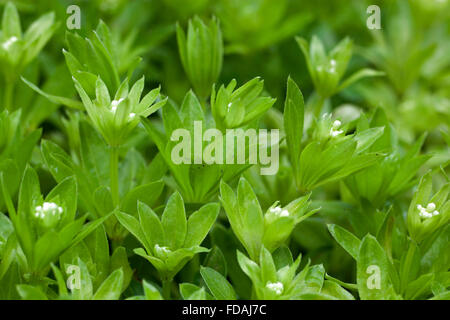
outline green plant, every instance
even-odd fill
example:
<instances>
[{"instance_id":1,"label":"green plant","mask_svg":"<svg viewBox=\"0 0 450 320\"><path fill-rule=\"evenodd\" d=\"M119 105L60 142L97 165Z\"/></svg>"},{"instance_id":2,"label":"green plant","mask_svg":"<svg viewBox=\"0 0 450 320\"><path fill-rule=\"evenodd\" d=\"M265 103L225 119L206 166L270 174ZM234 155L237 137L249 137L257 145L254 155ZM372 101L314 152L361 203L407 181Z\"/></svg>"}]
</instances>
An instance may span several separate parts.
<instances>
[{"instance_id":1,"label":"green plant","mask_svg":"<svg viewBox=\"0 0 450 320\"><path fill-rule=\"evenodd\" d=\"M370 77L382 75L382 73L368 68L360 70L350 76L346 79L342 80L347 68L349 61L352 56L353 47L353 43L348 37L340 42L327 54L323 44L318 37L313 36L310 45L305 39L299 38L295 38L304 55L309 72L317 94L317 102L314 108L314 113L316 117L321 113L325 100L359 80L366 77Z\"/></svg>"},{"instance_id":2,"label":"green plant","mask_svg":"<svg viewBox=\"0 0 450 320\"><path fill-rule=\"evenodd\" d=\"M297 199L282 208L276 203L271 206L264 215L257 198L248 182L243 178L241 178L238 186L237 197L229 186L222 181L220 188L220 197L224 208L231 226L239 241L243 244L251 258L256 260L263 245L269 250L272 251L277 248L287 240L296 225L319 210L318 209L307 212L309 195Z\"/></svg>"},{"instance_id":3,"label":"green plant","mask_svg":"<svg viewBox=\"0 0 450 320\"><path fill-rule=\"evenodd\" d=\"M135 249L135 253L147 259L159 272L163 285L163 294L165 298L170 298L171 283L174 277L180 270L195 254L208 251L208 249L200 246L217 217L219 209L218 204L207 204L194 213L186 220L186 215L183 200L179 194L175 193L170 198L160 219L149 207L142 203L138 204L139 221L129 215L122 213L117 213L118 219L127 229L131 233L137 238L144 247Z\"/></svg>"},{"instance_id":4,"label":"green plant","mask_svg":"<svg viewBox=\"0 0 450 320\"><path fill-rule=\"evenodd\" d=\"M236 85L236 81L232 80L226 87L222 85L217 92L213 86L211 97L211 111L217 127L223 131L227 128L235 128L245 126L261 117L266 111L272 107L276 100L272 98L264 96L260 96L263 89L263 81L257 78L254 78L235 90Z\"/></svg>"},{"instance_id":5,"label":"green plant","mask_svg":"<svg viewBox=\"0 0 450 320\"><path fill-rule=\"evenodd\" d=\"M199 204L211 201L217 192L220 180L230 181L234 179L250 165L246 163L240 164L238 163L228 164L217 156L219 147L214 147L215 152L211 151L215 141L212 137L210 143L201 145L199 149L195 149L195 141L197 141L196 124L200 124L202 132L209 130L214 130L215 135L220 135L219 126L207 120L209 116L202 108L199 101L193 92L189 91L186 95L180 108L169 102L162 110L162 116L164 131L154 123L147 119L143 121L144 126L150 136L155 143L161 155L172 174L166 181L181 193L186 202ZM207 166L198 160L199 154L203 155L208 151L212 155ZM188 145L186 152L175 147L180 140ZM181 153L181 160L174 161L174 152ZM226 155L226 137L224 138L222 155ZM187 129L188 134L180 134L178 129ZM248 157L248 150L244 150L246 157ZM199 141L204 141L202 136Z\"/></svg>"},{"instance_id":6,"label":"green plant","mask_svg":"<svg viewBox=\"0 0 450 320\"><path fill-rule=\"evenodd\" d=\"M40 283L49 269L49 263L55 261L62 252L82 240L108 217L94 221L84 226L85 217L76 218L77 196L77 186L74 178L70 177L59 183L45 198L41 195L37 173L32 168L27 167L21 181L17 211L13 204L2 174L1 179L2 192L17 239L10 246L20 245L24 259L21 261L25 280L32 284ZM2 260L2 267L7 270L9 261Z\"/></svg>"},{"instance_id":7,"label":"green plant","mask_svg":"<svg viewBox=\"0 0 450 320\"><path fill-rule=\"evenodd\" d=\"M366 128L358 126L355 133L346 136L346 126L342 124L340 120L333 120L331 114L325 114L317 121L310 138L303 143L304 104L302 93L292 80L288 79L287 95L285 104L284 123L289 154L296 180L298 189L302 192L309 191L320 186L343 178L365 168L373 165L381 159L382 155L378 150L369 151L371 147L383 133L384 127Z\"/></svg>"},{"instance_id":8,"label":"green plant","mask_svg":"<svg viewBox=\"0 0 450 320\"><path fill-rule=\"evenodd\" d=\"M23 33L20 18L16 8L11 2L8 2L3 13L1 34L0 59L0 63L4 79L4 85L2 109L11 110L17 109L13 104L14 89L18 78L24 69L39 53L50 39L59 25L54 21L54 13L49 13L40 17Z\"/></svg>"},{"instance_id":9,"label":"green plant","mask_svg":"<svg viewBox=\"0 0 450 320\"><path fill-rule=\"evenodd\" d=\"M262 246L260 256L259 265L238 251L238 257L239 265L243 270L251 279L254 285L256 298L261 299L275 300L280 299L310 299L314 298L331 299L354 300L353 296L338 284L331 280L325 280L325 271L322 265L309 266L309 262L300 273L296 273L301 261L301 255L294 262L289 249L282 247L272 255Z\"/></svg>"},{"instance_id":10,"label":"green plant","mask_svg":"<svg viewBox=\"0 0 450 320\"><path fill-rule=\"evenodd\" d=\"M200 18L196 17L188 22L187 36L178 24L177 26L177 38L180 56L183 67L192 85L202 101L206 99L210 92L212 85L216 82L222 68L223 54L223 43L221 31L217 20L213 18L207 26Z\"/></svg>"},{"instance_id":11,"label":"green plant","mask_svg":"<svg viewBox=\"0 0 450 320\"><path fill-rule=\"evenodd\" d=\"M179 0L80 1L81 28L69 30L67 1L29 1L1 2L0 66L0 299L45 300L306 300L450 300L450 204L449 200L450 128L450 54L449 1L423 0L376 2L382 12L378 31L375 14L368 16L369 0L330 1L250 0L183 1Z\"/></svg>"}]
</instances>

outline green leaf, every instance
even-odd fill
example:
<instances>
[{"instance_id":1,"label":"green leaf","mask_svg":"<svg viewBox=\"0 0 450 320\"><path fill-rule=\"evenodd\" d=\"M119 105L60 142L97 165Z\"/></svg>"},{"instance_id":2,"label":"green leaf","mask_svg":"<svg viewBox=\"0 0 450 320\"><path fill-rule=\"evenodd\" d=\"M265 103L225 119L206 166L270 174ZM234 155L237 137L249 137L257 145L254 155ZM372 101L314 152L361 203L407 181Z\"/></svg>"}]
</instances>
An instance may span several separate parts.
<instances>
[{"instance_id":1,"label":"green leaf","mask_svg":"<svg viewBox=\"0 0 450 320\"><path fill-rule=\"evenodd\" d=\"M287 246L282 246L278 248L273 252L272 257L276 267L276 271L286 266L290 266L294 263L293 258L291 252Z\"/></svg>"},{"instance_id":2,"label":"green leaf","mask_svg":"<svg viewBox=\"0 0 450 320\"><path fill-rule=\"evenodd\" d=\"M128 192L122 201L122 209L124 212L131 213L137 212L137 206L138 202L142 202L151 207L155 205L164 188L164 184L162 180L140 185L134 188Z\"/></svg>"},{"instance_id":3,"label":"green leaf","mask_svg":"<svg viewBox=\"0 0 450 320\"><path fill-rule=\"evenodd\" d=\"M166 235L164 231L161 223L158 216L156 215L152 209L142 202L138 202L138 211L141 229L151 249L157 244L163 247L166 243ZM167 236L171 235L169 233Z\"/></svg>"},{"instance_id":4,"label":"green leaf","mask_svg":"<svg viewBox=\"0 0 450 320\"><path fill-rule=\"evenodd\" d=\"M184 243L184 247L188 248L189 247L200 245L208 233L215 221L219 213L220 208L219 204L215 203L210 203L203 206L197 211L192 214L189 218L187 224L187 229L186 238Z\"/></svg>"},{"instance_id":5,"label":"green leaf","mask_svg":"<svg viewBox=\"0 0 450 320\"><path fill-rule=\"evenodd\" d=\"M393 284L391 280L390 269L390 263L383 248L378 243L376 239L371 235L367 235L363 239L361 243L357 261L357 279L358 291L362 300L383 300L392 298L392 294Z\"/></svg>"},{"instance_id":6,"label":"green leaf","mask_svg":"<svg viewBox=\"0 0 450 320\"><path fill-rule=\"evenodd\" d=\"M260 261L261 275L261 279L263 283L272 282L276 282L277 278L276 271L277 271L272 256L268 250L264 247L263 246L261 250Z\"/></svg>"},{"instance_id":7,"label":"green leaf","mask_svg":"<svg viewBox=\"0 0 450 320\"><path fill-rule=\"evenodd\" d=\"M190 283L182 283L179 285L180 293L181 295L184 300L190 300L193 295L197 292L204 289Z\"/></svg>"},{"instance_id":8,"label":"green leaf","mask_svg":"<svg viewBox=\"0 0 450 320\"><path fill-rule=\"evenodd\" d=\"M361 242L358 238L348 231L341 227L337 225L333 224L328 224L328 229L333 237L356 261L358 258L359 250Z\"/></svg>"},{"instance_id":9,"label":"green leaf","mask_svg":"<svg viewBox=\"0 0 450 320\"><path fill-rule=\"evenodd\" d=\"M117 269L105 280L96 292L94 296L93 295L93 300L115 300L119 299L122 291L123 283L123 273L122 269Z\"/></svg>"},{"instance_id":10,"label":"green leaf","mask_svg":"<svg viewBox=\"0 0 450 320\"><path fill-rule=\"evenodd\" d=\"M350 76L341 83L338 88L337 91L338 92L342 90L363 78L379 76L384 76L385 74L386 73L367 68L366 68L359 70Z\"/></svg>"},{"instance_id":11,"label":"green leaf","mask_svg":"<svg viewBox=\"0 0 450 320\"><path fill-rule=\"evenodd\" d=\"M43 159L48 169L57 182L61 181L66 177L74 174L74 170L72 169L74 165L72 161L65 151L60 147L56 144L48 140L41 140L41 151Z\"/></svg>"},{"instance_id":12,"label":"green leaf","mask_svg":"<svg viewBox=\"0 0 450 320\"><path fill-rule=\"evenodd\" d=\"M10 220L7 216L0 212L0 259L1 259L3 255L3 251L6 246L7 241L9 237L13 232L14 230L13 225ZM0 273L0 279L1 277L1 271Z\"/></svg>"},{"instance_id":13,"label":"green leaf","mask_svg":"<svg viewBox=\"0 0 450 320\"><path fill-rule=\"evenodd\" d=\"M98 273L97 278L104 280L109 272L109 265L110 261L109 250L109 245L107 237L105 230L103 226L99 226L96 230L86 237L85 242L89 248L91 252L91 257L96 263L96 268Z\"/></svg>"},{"instance_id":14,"label":"green leaf","mask_svg":"<svg viewBox=\"0 0 450 320\"><path fill-rule=\"evenodd\" d=\"M76 266L75 264L74 267L78 267L80 279L79 288L75 287L72 290L72 294L75 299L82 300L88 300L92 298L93 292L93 286L91 276L89 273L88 267L86 265L80 258L77 258ZM79 276L76 271L73 275L74 277ZM66 268L69 266L64 266ZM67 271L69 269L64 269ZM70 276L70 274L67 275Z\"/></svg>"},{"instance_id":15,"label":"green leaf","mask_svg":"<svg viewBox=\"0 0 450 320\"><path fill-rule=\"evenodd\" d=\"M146 300L163 300L163 299L160 292L159 291L156 287L144 280L143 281L143 287Z\"/></svg>"},{"instance_id":16,"label":"green leaf","mask_svg":"<svg viewBox=\"0 0 450 320\"><path fill-rule=\"evenodd\" d=\"M115 215L122 226L126 228L146 249L146 250L150 252L151 245L149 244L145 235L138 220L133 217L132 216L122 212L117 211L116 210Z\"/></svg>"},{"instance_id":17,"label":"green leaf","mask_svg":"<svg viewBox=\"0 0 450 320\"><path fill-rule=\"evenodd\" d=\"M315 265L309 268L306 275L305 281L309 289L310 289L316 292L320 292L324 284L325 270L322 264L318 265Z\"/></svg>"},{"instance_id":18,"label":"green leaf","mask_svg":"<svg viewBox=\"0 0 450 320\"><path fill-rule=\"evenodd\" d=\"M38 177L34 169L28 166L25 171L21 184L19 192L18 211L18 219L14 222L17 235L26 256L31 257L32 250L34 241L35 233L31 227L31 221L32 215L31 211L42 199Z\"/></svg>"},{"instance_id":19,"label":"green leaf","mask_svg":"<svg viewBox=\"0 0 450 320\"><path fill-rule=\"evenodd\" d=\"M213 269L206 267L201 267L200 272L204 281L213 295L217 300L236 300L236 294L233 288L229 282L218 272Z\"/></svg>"},{"instance_id":20,"label":"green leaf","mask_svg":"<svg viewBox=\"0 0 450 320\"><path fill-rule=\"evenodd\" d=\"M304 113L304 101L302 93L294 81L289 76L287 83L287 91L284 109L284 127L286 134L287 145L291 163L295 171L299 161L300 161L301 143L303 135Z\"/></svg>"},{"instance_id":21,"label":"green leaf","mask_svg":"<svg viewBox=\"0 0 450 320\"><path fill-rule=\"evenodd\" d=\"M64 215L62 221L62 225L73 221L75 217L77 206L77 185L75 177L71 176L72 177L68 177L62 181L54 188L50 192L46 197L44 201L51 202L57 197L62 203L64 211Z\"/></svg>"},{"instance_id":22,"label":"green leaf","mask_svg":"<svg viewBox=\"0 0 450 320\"><path fill-rule=\"evenodd\" d=\"M358 153L361 153L365 151L369 148L383 135L384 131L384 127L376 127L374 128L370 128L361 132L359 132L355 135L355 139L357 142L357 147L356 149Z\"/></svg>"},{"instance_id":23,"label":"green leaf","mask_svg":"<svg viewBox=\"0 0 450 320\"><path fill-rule=\"evenodd\" d=\"M26 31L23 38L26 44L26 48L24 60L25 65L31 61L31 60L35 58L52 36L58 26L58 24L54 22L55 16L54 12L50 12L41 16L38 20L34 21Z\"/></svg>"},{"instance_id":24,"label":"green leaf","mask_svg":"<svg viewBox=\"0 0 450 320\"><path fill-rule=\"evenodd\" d=\"M123 286L122 291L124 291L129 285L133 275L133 271L130 266L128 260L128 258L126 250L124 247L119 247L114 250L113 254L110 259L110 270L122 269L124 275Z\"/></svg>"},{"instance_id":25,"label":"green leaf","mask_svg":"<svg viewBox=\"0 0 450 320\"><path fill-rule=\"evenodd\" d=\"M226 259L222 251L218 246L214 245L211 250L207 255L203 263L205 267L209 267L217 271L226 277L227 276L228 268L228 264Z\"/></svg>"},{"instance_id":26,"label":"green leaf","mask_svg":"<svg viewBox=\"0 0 450 320\"><path fill-rule=\"evenodd\" d=\"M355 299L351 293L350 295L350 293L335 282L327 280L325 280L321 291L321 294L329 295L334 297L340 300L355 300Z\"/></svg>"},{"instance_id":27,"label":"green leaf","mask_svg":"<svg viewBox=\"0 0 450 320\"><path fill-rule=\"evenodd\" d=\"M22 34L20 18L17 10L15 6L12 2L8 2L5 7L3 14L2 21L2 36L6 39L13 37L17 37L18 39L22 39Z\"/></svg>"},{"instance_id":28,"label":"green leaf","mask_svg":"<svg viewBox=\"0 0 450 320\"><path fill-rule=\"evenodd\" d=\"M248 277L252 279L253 283L259 281L260 275L260 269L258 265L253 261L248 258L242 253L239 251L237 251L237 260L242 270Z\"/></svg>"},{"instance_id":29,"label":"green leaf","mask_svg":"<svg viewBox=\"0 0 450 320\"><path fill-rule=\"evenodd\" d=\"M51 102L59 105L63 105L68 107L71 108L79 110L84 110L84 107L82 103L76 100L60 96L53 95L45 92L35 85L23 77L21 77L22 81L27 84L30 88L47 99Z\"/></svg>"},{"instance_id":30,"label":"green leaf","mask_svg":"<svg viewBox=\"0 0 450 320\"><path fill-rule=\"evenodd\" d=\"M35 287L30 285L22 284L21 285L17 285L17 290L23 300L48 300L47 296L43 293L39 287Z\"/></svg>"},{"instance_id":31,"label":"green leaf","mask_svg":"<svg viewBox=\"0 0 450 320\"><path fill-rule=\"evenodd\" d=\"M238 194L239 214L242 215L242 230L240 231L243 237L244 241L243 245L245 246L252 259L254 260L258 258L261 248L264 231L264 217L258 200L249 183L243 178L241 178L238 187Z\"/></svg>"},{"instance_id":32,"label":"green leaf","mask_svg":"<svg viewBox=\"0 0 450 320\"><path fill-rule=\"evenodd\" d=\"M32 265L33 270L40 271L47 267L47 265L56 260L58 256L64 248L64 245L68 245L69 243L65 244L61 239L58 234L54 231L49 231L42 236L38 240L34 245Z\"/></svg>"},{"instance_id":33,"label":"green leaf","mask_svg":"<svg viewBox=\"0 0 450 320\"><path fill-rule=\"evenodd\" d=\"M187 226L185 210L183 200L180 194L177 192L170 197L163 213L161 221L164 231L167 236L166 242L170 248L175 249L182 248L185 241L187 230Z\"/></svg>"},{"instance_id":34,"label":"green leaf","mask_svg":"<svg viewBox=\"0 0 450 320\"><path fill-rule=\"evenodd\" d=\"M108 219L110 218L113 213L112 211L111 213L101 218L99 218L88 223L84 225L82 229L73 240L71 244L71 245L75 245L81 241L98 227L102 224Z\"/></svg>"},{"instance_id":35,"label":"green leaf","mask_svg":"<svg viewBox=\"0 0 450 320\"><path fill-rule=\"evenodd\" d=\"M52 262L51 267L56 280L58 287L59 294L60 296L69 294L68 293L67 286L62 273Z\"/></svg>"}]
</instances>

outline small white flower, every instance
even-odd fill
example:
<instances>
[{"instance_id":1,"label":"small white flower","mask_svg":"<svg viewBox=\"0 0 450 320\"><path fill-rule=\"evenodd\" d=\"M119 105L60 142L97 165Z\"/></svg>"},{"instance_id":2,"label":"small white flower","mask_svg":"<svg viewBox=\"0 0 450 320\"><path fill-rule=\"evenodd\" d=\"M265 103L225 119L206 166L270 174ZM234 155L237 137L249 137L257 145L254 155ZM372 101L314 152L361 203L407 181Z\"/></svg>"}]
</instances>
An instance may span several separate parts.
<instances>
[{"instance_id":1,"label":"small white flower","mask_svg":"<svg viewBox=\"0 0 450 320\"><path fill-rule=\"evenodd\" d=\"M60 207L56 204L52 202L44 202L42 206L37 206L35 209L35 216L40 218L44 218L49 215L53 216L57 214L61 214L63 211L62 207Z\"/></svg>"},{"instance_id":2,"label":"small white flower","mask_svg":"<svg viewBox=\"0 0 450 320\"><path fill-rule=\"evenodd\" d=\"M118 100L113 100L111 103L111 112L115 113L117 111L117 107L124 99L125 98L121 98Z\"/></svg>"},{"instance_id":3,"label":"small white flower","mask_svg":"<svg viewBox=\"0 0 450 320\"><path fill-rule=\"evenodd\" d=\"M168 247L164 246L159 246L157 243L154 247L156 257L157 257L161 259L166 259L171 252L172 252Z\"/></svg>"},{"instance_id":4,"label":"small white flower","mask_svg":"<svg viewBox=\"0 0 450 320\"><path fill-rule=\"evenodd\" d=\"M338 120L335 120L332 125L332 128L330 130L330 135L333 137L335 137L343 133L345 131L339 129L342 123Z\"/></svg>"},{"instance_id":5,"label":"small white flower","mask_svg":"<svg viewBox=\"0 0 450 320\"><path fill-rule=\"evenodd\" d=\"M283 209L279 206L277 206L269 209L270 212L280 217L285 217L289 216L289 211L285 209Z\"/></svg>"},{"instance_id":6,"label":"small white flower","mask_svg":"<svg viewBox=\"0 0 450 320\"><path fill-rule=\"evenodd\" d=\"M18 41L18 38L16 36L12 36L3 43L2 46L5 50L8 50L10 46L14 43Z\"/></svg>"},{"instance_id":7,"label":"small white flower","mask_svg":"<svg viewBox=\"0 0 450 320\"><path fill-rule=\"evenodd\" d=\"M342 123L340 122L342 121L336 120L335 120L332 125L333 129L334 127L335 129L340 127Z\"/></svg>"},{"instance_id":8,"label":"small white flower","mask_svg":"<svg viewBox=\"0 0 450 320\"><path fill-rule=\"evenodd\" d=\"M330 59L330 68L328 70L329 72L334 73L336 72L336 62L333 58L331 61Z\"/></svg>"},{"instance_id":9,"label":"small white flower","mask_svg":"<svg viewBox=\"0 0 450 320\"><path fill-rule=\"evenodd\" d=\"M429 203L425 208L419 204L418 206L417 204L417 208L419 211L419 216L423 218L430 218L434 216L439 215L439 213L436 209L436 205L433 203Z\"/></svg>"},{"instance_id":10,"label":"small white flower","mask_svg":"<svg viewBox=\"0 0 450 320\"><path fill-rule=\"evenodd\" d=\"M157 243L155 246L155 250L160 251L166 253L170 253L171 251L168 247L164 246L159 246Z\"/></svg>"},{"instance_id":11,"label":"small white flower","mask_svg":"<svg viewBox=\"0 0 450 320\"><path fill-rule=\"evenodd\" d=\"M129 116L130 120L134 118L136 115L135 113L130 113Z\"/></svg>"},{"instance_id":12,"label":"small white flower","mask_svg":"<svg viewBox=\"0 0 450 320\"><path fill-rule=\"evenodd\" d=\"M343 133L343 131L341 130L335 130L331 129L330 131L330 135L333 137L335 137Z\"/></svg>"},{"instance_id":13,"label":"small white flower","mask_svg":"<svg viewBox=\"0 0 450 320\"><path fill-rule=\"evenodd\" d=\"M284 289L284 287L282 283L280 282L271 283L273 282L267 282L266 287L267 288L272 291L276 293L277 295L281 295Z\"/></svg>"},{"instance_id":14,"label":"small white flower","mask_svg":"<svg viewBox=\"0 0 450 320\"><path fill-rule=\"evenodd\" d=\"M277 207L270 208L269 212L270 211L272 213L276 214L280 213L282 209L281 208L280 206L275 206Z\"/></svg>"}]
</instances>

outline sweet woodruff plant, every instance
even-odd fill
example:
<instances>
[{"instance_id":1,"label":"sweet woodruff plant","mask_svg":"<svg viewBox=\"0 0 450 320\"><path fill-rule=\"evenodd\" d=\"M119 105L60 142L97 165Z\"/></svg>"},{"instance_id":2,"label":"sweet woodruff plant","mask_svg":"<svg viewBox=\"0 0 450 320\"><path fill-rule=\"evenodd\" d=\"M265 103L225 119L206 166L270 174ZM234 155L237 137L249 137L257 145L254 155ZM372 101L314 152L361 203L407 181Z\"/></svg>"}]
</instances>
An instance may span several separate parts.
<instances>
[{"instance_id":1,"label":"sweet woodruff plant","mask_svg":"<svg viewBox=\"0 0 450 320\"><path fill-rule=\"evenodd\" d=\"M339 6L332 2L326 8L313 1L193 1L191 5L174 0L132 1L85 1L80 4L80 30L65 22L61 3L9 2L2 6L0 49L0 299L64 299L75 300L136 299L232 300L241 299L286 300L381 300L450 299L450 235L449 166L450 160L449 1L399 1L383 9L382 30L367 29L365 7L358 1ZM266 175L267 164L260 159L269 159L276 170Z\"/></svg>"}]
</instances>

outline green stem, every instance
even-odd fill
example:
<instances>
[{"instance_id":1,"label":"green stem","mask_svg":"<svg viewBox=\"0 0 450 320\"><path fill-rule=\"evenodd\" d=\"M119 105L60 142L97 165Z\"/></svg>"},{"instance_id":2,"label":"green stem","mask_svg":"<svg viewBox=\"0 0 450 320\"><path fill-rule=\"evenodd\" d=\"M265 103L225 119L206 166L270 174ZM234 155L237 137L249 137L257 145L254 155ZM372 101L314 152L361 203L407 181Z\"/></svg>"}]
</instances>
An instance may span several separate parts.
<instances>
[{"instance_id":1,"label":"green stem","mask_svg":"<svg viewBox=\"0 0 450 320\"><path fill-rule=\"evenodd\" d=\"M208 111L207 110L208 105L207 102L207 97L199 97L199 101L201 105L204 112Z\"/></svg>"},{"instance_id":2,"label":"green stem","mask_svg":"<svg viewBox=\"0 0 450 320\"><path fill-rule=\"evenodd\" d=\"M110 150L110 186L113 203L116 208L118 208L120 199L119 196L119 191L118 170L118 165L119 151L118 147L111 147Z\"/></svg>"},{"instance_id":3,"label":"green stem","mask_svg":"<svg viewBox=\"0 0 450 320\"><path fill-rule=\"evenodd\" d=\"M10 195L5 183L4 178L3 172L1 172L0 175L0 180L2 192L5 204L7 208L11 221L15 224L16 222L16 217L17 215Z\"/></svg>"},{"instance_id":4,"label":"green stem","mask_svg":"<svg viewBox=\"0 0 450 320\"><path fill-rule=\"evenodd\" d=\"M320 95L318 95L318 98L314 105L313 113L316 118L319 118L321 112L324 104L326 100L326 98L325 98Z\"/></svg>"},{"instance_id":5,"label":"green stem","mask_svg":"<svg viewBox=\"0 0 450 320\"><path fill-rule=\"evenodd\" d=\"M14 92L15 86L15 81L13 80L6 80L5 83L4 91L3 104L3 109L5 109L9 111L11 111L12 105L12 100Z\"/></svg>"},{"instance_id":6,"label":"green stem","mask_svg":"<svg viewBox=\"0 0 450 320\"><path fill-rule=\"evenodd\" d=\"M162 294L164 299L166 300L170 300L171 293L172 279L166 278L162 280Z\"/></svg>"}]
</instances>

